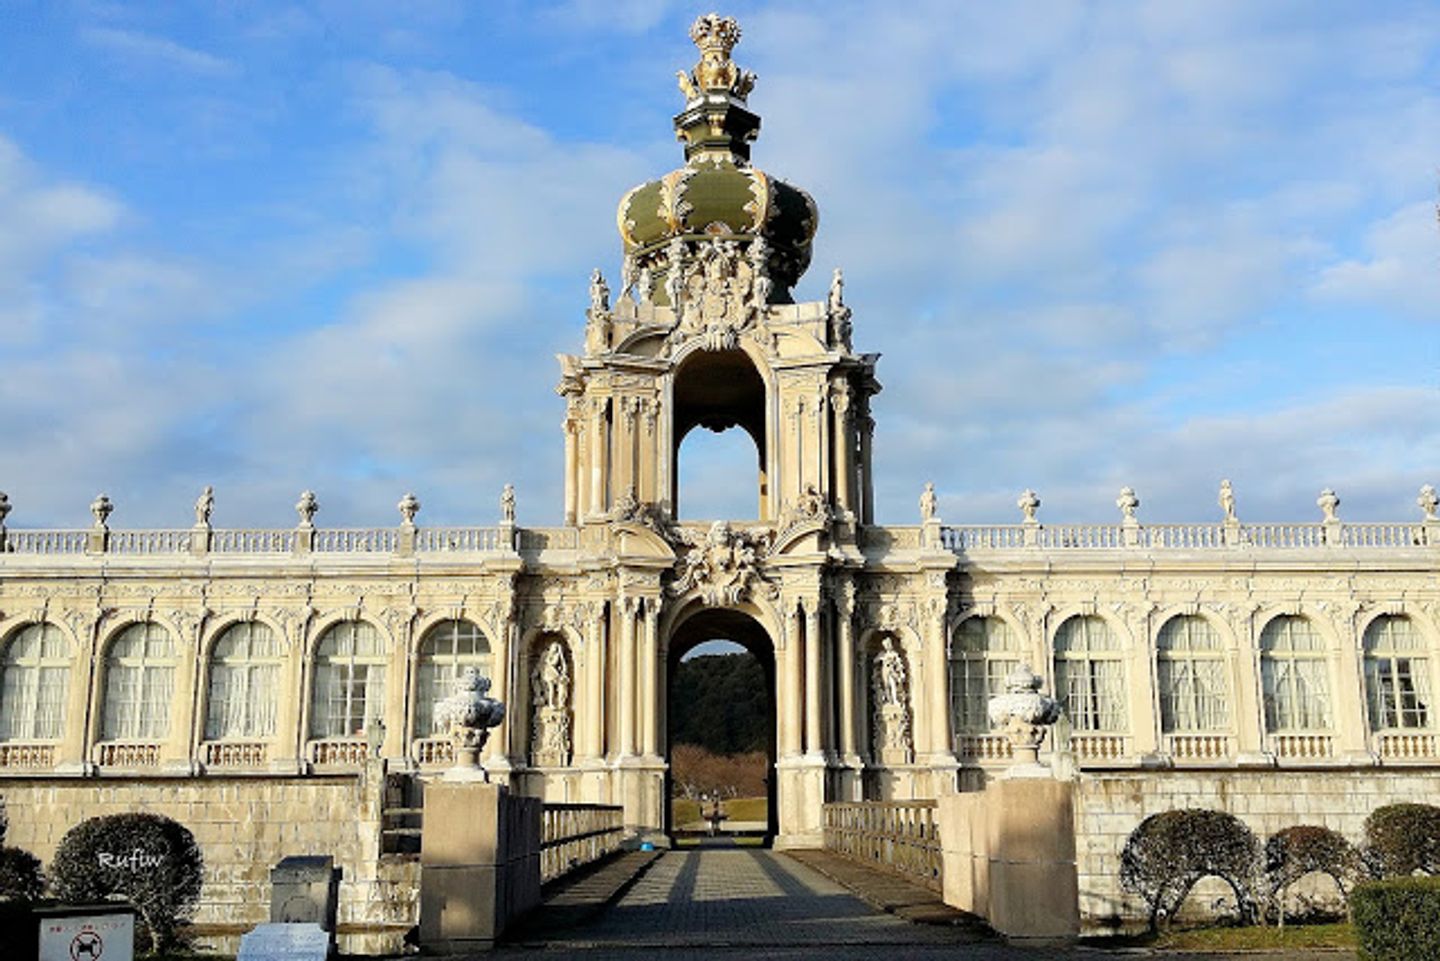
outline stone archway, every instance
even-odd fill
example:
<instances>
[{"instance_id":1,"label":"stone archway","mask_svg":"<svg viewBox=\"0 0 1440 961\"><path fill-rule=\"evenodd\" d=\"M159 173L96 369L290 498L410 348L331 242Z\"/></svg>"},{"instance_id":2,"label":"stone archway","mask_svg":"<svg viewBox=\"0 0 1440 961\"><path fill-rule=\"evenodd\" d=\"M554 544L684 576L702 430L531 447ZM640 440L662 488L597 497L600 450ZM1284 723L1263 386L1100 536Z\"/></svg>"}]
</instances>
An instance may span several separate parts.
<instances>
[{"instance_id":1,"label":"stone archway","mask_svg":"<svg viewBox=\"0 0 1440 961\"><path fill-rule=\"evenodd\" d=\"M698 645L715 640L729 641L742 647L759 662L765 685L767 771L765 780L766 800L766 824L764 842L768 847L779 830L778 782L776 773L777 749L777 701L775 644L766 628L751 614L732 608L702 608L682 618L671 630L666 650L666 679L663 716L666 769L663 810L663 827L667 836L675 840L677 825L672 823L672 761L674 745L671 737L678 707L674 698L676 673L682 659Z\"/></svg>"}]
</instances>

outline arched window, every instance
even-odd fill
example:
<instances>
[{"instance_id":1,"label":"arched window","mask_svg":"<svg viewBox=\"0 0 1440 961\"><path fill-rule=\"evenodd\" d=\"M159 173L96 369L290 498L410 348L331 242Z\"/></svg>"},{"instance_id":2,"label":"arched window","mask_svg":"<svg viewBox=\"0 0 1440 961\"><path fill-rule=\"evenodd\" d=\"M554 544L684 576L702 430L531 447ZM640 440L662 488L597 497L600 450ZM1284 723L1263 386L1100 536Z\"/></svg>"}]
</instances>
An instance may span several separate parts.
<instances>
[{"instance_id":1,"label":"arched window","mask_svg":"<svg viewBox=\"0 0 1440 961\"><path fill-rule=\"evenodd\" d=\"M63 735L71 652L70 645L57 626L47 623L29 625L17 632L5 646L0 664L0 740L57 740Z\"/></svg>"},{"instance_id":2,"label":"arched window","mask_svg":"<svg viewBox=\"0 0 1440 961\"><path fill-rule=\"evenodd\" d=\"M1200 616L1176 616L1162 626L1157 640L1158 672L1162 729L1163 733L1210 732L1227 729L1229 725L1229 687L1226 662L1218 633L1209 621Z\"/></svg>"},{"instance_id":3,"label":"arched window","mask_svg":"<svg viewBox=\"0 0 1440 961\"><path fill-rule=\"evenodd\" d=\"M1004 691L1005 677L1020 664L1018 637L1005 621L994 617L971 617L962 622L956 632L951 647L949 665L949 684L953 729L956 734L982 734L989 731L988 706L989 698Z\"/></svg>"},{"instance_id":4,"label":"arched window","mask_svg":"<svg viewBox=\"0 0 1440 961\"><path fill-rule=\"evenodd\" d=\"M1332 724L1327 656L1320 636L1306 618L1298 616L1279 616L1267 623L1261 633L1261 666L1266 725L1268 732L1298 732L1328 730Z\"/></svg>"},{"instance_id":5,"label":"arched window","mask_svg":"<svg viewBox=\"0 0 1440 961\"><path fill-rule=\"evenodd\" d=\"M1367 626L1363 637L1365 685L1371 730L1429 728L1431 720L1429 710L1430 690L1430 664L1426 657L1423 639L1411 620L1404 617L1387 615L1377 618Z\"/></svg>"},{"instance_id":6,"label":"arched window","mask_svg":"<svg viewBox=\"0 0 1440 961\"><path fill-rule=\"evenodd\" d=\"M1055 635L1055 676L1058 695L1075 731L1121 732L1127 729L1124 666L1118 640L1104 620L1096 616L1076 616L1065 621Z\"/></svg>"},{"instance_id":7,"label":"arched window","mask_svg":"<svg viewBox=\"0 0 1440 961\"><path fill-rule=\"evenodd\" d=\"M364 737L367 724L383 722L387 655L378 628L367 622L355 620L338 623L329 628L319 641L316 652L311 717L311 736L317 738Z\"/></svg>"},{"instance_id":8,"label":"arched window","mask_svg":"<svg viewBox=\"0 0 1440 961\"><path fill-rule=\"evenodd\" d=\"M434 711L436 703L453 692L453 682L466 667L473 667L486 677L491 677L491 656L488 641L478 626L466 620L448 620L432 626L424 635L419 652L416 712L416 737L428 737L434 733Z\"/></svg>"},{"instance_id":9,"label":"arched window","mask_svg":"<svg viewBox=\"0 0 1440 961\"><path fill-rule=\"evenodd\" d=\"M173 642L168 632L158 624L146 622L134 624L124 629L109 646L105 661L105 679L101 740L153 740L168 736L177 656Z\"/></svg>"},{"instance_id":10,"label":"arched window","mask_svg":"<svg viewBox=\"0 0 1440 961\"><path fill-rule=\"evenodd\" d=\"M207 740L273 737L276 729L276 712L281 662L281 652L273 631L263 622L241 622L228 627L214 644L210 661L205 736Z\"/></svg>"}]
</instances>

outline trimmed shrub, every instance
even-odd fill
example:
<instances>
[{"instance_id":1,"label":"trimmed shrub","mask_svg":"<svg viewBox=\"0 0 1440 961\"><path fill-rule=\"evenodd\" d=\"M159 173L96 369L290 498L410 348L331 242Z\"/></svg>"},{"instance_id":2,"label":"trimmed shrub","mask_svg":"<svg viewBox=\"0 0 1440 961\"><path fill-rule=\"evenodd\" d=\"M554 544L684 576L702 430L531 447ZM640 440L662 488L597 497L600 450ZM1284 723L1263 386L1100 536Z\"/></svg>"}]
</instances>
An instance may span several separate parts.
<instances>
[{"instance_id":1,"label":"trimmed shrub","mask_svg":"<svg viewBox=\"0 0 1440 961\"><path fill-rule=\"evenodd\" d=\"M1418 872L1433 875L1440 874L1440 807L1426 804L1403 803L1384 806L1375 810L1365 821L1366 858L1374 872L1381 877L1406 877Z\"/></svg>"},{"instance_id":2,"label":"trimmed shrub","mask_svg":"<svg viewBox=\"0 0 1440 961\"><path fill-rule=\"evenodd\" d=\"M62 840L50 867L56 896L73 903L123 897L135 906L150 934L152 951L159 951L173 943L177 926L188 921L198 900L202 883L202 854L190 831L170 818L150 813L129 813L88 819L70 830Z\"/></svg>"},{"instance_id":3,"label":"trimmed shrub","mask_svg":"<svg viewBox=\"0 0 1440 961\"><path fill-rule=\"evenodd\" d=\"M1348 900L1348 888L1352 881L1362 875L1363 865L1358 851L1340 834L1322 826L1298 825L1284 829L1267 839L1264 850L1266 880L1279 922L1284 923L1284 894L1289 885L1310 873L1319 872L1330 876L1339 888L1342 903Z\"/></svg>"},{"instance_id":4,"label":"trimmed shrub","mask_svg":"<svg viewBox=\"0 0 1440 961\"><path fill-rule=\"evenodd\" d=\"M1261 846L1253 832L1234 816L1224 812L1200 809L1180 809L1149 816L1132 832L1122 852L1120 878L1122 888L1141 897L1149 908L1149 925L1154 931L1162 920L1174 916L1195 884L1204 877L1215 876L1228 883L1235 895L1242 923L1253 921L1257 914L1255 894Z\"/></svg>"},{"instance_id":5,"label":"trimmed shrub","mask_svg":"<svg viewBox=\"0 0 1440 961\"><path fill-rule=\"evenodd\" d=\"M1433 961L1440 956L1440 878L1397 878L1389 880L1364 882L1356 886L1351 896L1351 911L1362 961Z\"/></svg>"},{"instance_id":6,"label":"trimmed shrub","mask_svg":"<svg viewBox=\"0 0 1440 961\"><path fill-rule=\"evenodd\" d=\"M25 850L14 847L0 847L0 900L7 901L31 902L39 899L44 891L45 882L39 859Z\"/></svg>"}]
</instances>

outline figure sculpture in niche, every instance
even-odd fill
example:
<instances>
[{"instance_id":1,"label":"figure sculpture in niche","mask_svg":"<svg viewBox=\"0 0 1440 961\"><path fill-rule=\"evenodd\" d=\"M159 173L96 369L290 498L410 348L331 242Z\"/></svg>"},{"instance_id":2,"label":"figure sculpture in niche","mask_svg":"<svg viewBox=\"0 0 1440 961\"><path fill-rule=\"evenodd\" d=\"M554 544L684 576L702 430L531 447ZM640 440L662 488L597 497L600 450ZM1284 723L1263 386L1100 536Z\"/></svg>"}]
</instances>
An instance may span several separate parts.
<instances>
[{"instance_id":1,"label":"figure sculpture in niche","mask_svg":"<svg viewBox=\"0 0 1440 961\"><path fill-rule=\"evenodd\" d=\"M876 686L880 704L899 705L904 704L906 685L906 669L902 655L894 649L893 638L887 637L882 640L882 647L875 659Z\"/></svg>"},{"instance_id":2,"label":"figure sculpture in niche","mask_svg":"<svg viewBox=\"0 0 1440 961\"><path fill-rule=\"evenodd\" d=\"M894 640L889 636L882 638L880 650L876 653L872 666L872 685L874 705L874 753L881 764L889 765L910 763L913 759L911 722L908 701L908 676L903 655L895 647Z\"/></svg>"},{"instance_id":3,"label":"figure sculpture in niche","mask_svg":"<svg viewBox=\"0 0 1440 961\"><path fill-rule=\"evenodd\" d=\"M558 639L549 644L537 660L531 676L531 688L533 704L533 720L531 738L532 761L539 767L560 767L569 764L571 749L571 722L569 708L571 692L571 675L564 642Z\"/></svg>"}]
</instances>

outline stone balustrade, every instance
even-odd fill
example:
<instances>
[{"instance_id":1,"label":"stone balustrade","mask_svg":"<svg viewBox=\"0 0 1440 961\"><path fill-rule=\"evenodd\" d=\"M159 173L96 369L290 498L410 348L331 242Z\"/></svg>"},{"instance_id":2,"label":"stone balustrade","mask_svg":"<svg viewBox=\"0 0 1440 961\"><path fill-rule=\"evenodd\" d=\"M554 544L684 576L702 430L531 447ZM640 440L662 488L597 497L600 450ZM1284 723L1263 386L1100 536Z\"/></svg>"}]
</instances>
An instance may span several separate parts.
<instances>
[{"instance_id":1,"label":"stone balustrade","mask_svg":"<svg viewBox=\"0 0 1440 961\"><path fill-rule=\"evenodd\" d=\"M94 763L103 768L159 768L162 752L162 744L155 742L131 742L110 741L97 743L94 749Z\"/></svg>"},{"instance_id":2,"label":"stone balustrade","mask_svg":"<svg viewBox=\"0 0 1440 961\"><path fill-rule=\"evenodd\" d=\"M202 745L202 762L207 769L248 768L262 767L267 763L269 755L269 744L264 741L229 741L207 742Z\"/></svg>"},{"instance_id":3,"label":"stone balustrade","mask_svg":"<svg viewBox=\"0 0 1440 961\"><path fill-rule=\"evenodd\" d=\"M937 892L941 889L942 871L940 841L934 800L827 803L823 807L824 847L846 858L892 871Z\"/></svg>"},{"instance_id":4,"label":"stone balustrade","mask_svg":"<svg viewBox=\"0 0 1440 961\"><path fill-rule=\"evenodd\" d=\"M1421 522L1338 523L1174 524L1127 527L1119 524L1059 525L950 525L940 528L941 547L966 556L993 551L1032 550L1149 550L1323 549L1333 547L1364 550L1375 549L1440 548L1440 525Z\"/></svg>"},{"instance_id":5,"label":"stone balustrade","mask_svg":"<svg viewBox=\"0 0 1440 961\"><path fill-rule=\"evenodd\" d=\"M13 769L45 769L54 766L56 745L48 743L8 742L0 744L0 768Z\"/></svg>"},{"instance_id":6,"label":"stone balustrade","mask_svg":"<svg viewBox=\"0 0 1440 961\"><path fill-rule=\"evenodd\" d=\"M547 883L618 850L624 835L623 808L619 806L587 804L545 803L542 812L541 837L541 882Z\"/></svg>"}]
</instances>

